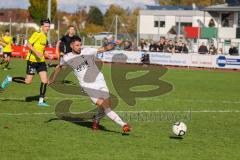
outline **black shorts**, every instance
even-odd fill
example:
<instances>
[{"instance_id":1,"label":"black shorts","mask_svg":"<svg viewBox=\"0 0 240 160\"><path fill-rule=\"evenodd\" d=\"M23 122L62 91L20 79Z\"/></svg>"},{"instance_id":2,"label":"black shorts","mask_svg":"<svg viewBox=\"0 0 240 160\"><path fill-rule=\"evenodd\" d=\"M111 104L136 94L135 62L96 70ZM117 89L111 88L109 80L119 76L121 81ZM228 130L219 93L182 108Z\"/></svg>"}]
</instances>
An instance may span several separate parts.
<instances>
[{"instance_id":1,"label":"black shorts","mask_svg":"<svg viewBox=\"0 0 240 160\"><path fill-rule=\"evenodd\" d=\"M4 58L11 57L11 54L13 53L9 52L3 52L3 56Z\"/></svg>"},{"instance_id":2,"label":"black shorts","mask_svg":"<svg viewBox=\"0 0 240 160\"><path fill-rule=\"evenodd\" d=\"M27 61L27 66L26 73L29 75L33 75L37 72L38 73L44 71L48 72L47 71L47 67L45 62L35 62Z\"/></svg>"}]
</instances>

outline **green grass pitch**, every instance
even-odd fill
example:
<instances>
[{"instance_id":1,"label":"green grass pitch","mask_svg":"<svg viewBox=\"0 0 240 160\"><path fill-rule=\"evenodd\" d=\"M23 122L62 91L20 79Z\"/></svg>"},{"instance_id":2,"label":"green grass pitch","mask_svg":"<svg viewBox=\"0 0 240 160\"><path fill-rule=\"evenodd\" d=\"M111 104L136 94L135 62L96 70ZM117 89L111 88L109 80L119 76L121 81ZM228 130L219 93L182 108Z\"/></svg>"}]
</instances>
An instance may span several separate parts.
<instances>
[{"instance_id":1,"label":"green grass pitch","mask_svg":"<svg viewBox=\"0 0 240 160\"><path fill-rule=\"evenodd\" d=\"M35 76L33 83L28 86L11 83L4 92L0 94L0 160L77 160L81 159L102 160L127 160L146 159L177 160L181 159L188 160L202 159L211 160L237 160L240 156L239 134L240 130L240 76L239 72L228 72L216 70L203 70L169 69L165 75L160 79L166 81L173 85L173 90L166 94L154 97L137 98L134 106L127 105L119 96L112 83L109 65L104 65L102 69L111 93L117 97L119 101L118 105L114 110L118 112L133 128L132 132L128 135L123 135L120 127L106 117L102 120L101 124L106 129L95 132L91 130L91 123L81 122L71 122L63 120L57 120L55 113L55 105L63 99L69 99L74 101L71 112L79 112L93 106L87 97L75 95L66 95L57 92L50 88L47 91L47 102L52 106L48 107L38 107L36 101L28 102L24 101L26 97L38 95L40 82L38 76ZM11 69L7 71L0 70L0 79L3 80L6 75L19 76L25 76L26 61L17 60L13 60L10 65ZM172 124L177 121L182 121L187 124L188 130L185 136L181 139L173 138L171 130ZM71 82L78 87L76 79L72 73L66 78ZM148 89L148 85L139 89ZM135 76L140 73L131 73ZM118 71L121 72L121 66Z\"/></svg>"}]
</instances>

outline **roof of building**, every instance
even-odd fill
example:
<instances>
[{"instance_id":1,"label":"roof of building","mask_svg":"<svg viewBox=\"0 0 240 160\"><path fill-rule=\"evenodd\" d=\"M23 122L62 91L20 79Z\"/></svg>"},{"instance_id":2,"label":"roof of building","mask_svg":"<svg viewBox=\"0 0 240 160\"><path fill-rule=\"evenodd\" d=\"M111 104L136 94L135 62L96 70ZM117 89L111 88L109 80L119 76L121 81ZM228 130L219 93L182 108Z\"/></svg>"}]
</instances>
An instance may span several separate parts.
<instances>
[{"instance_id":1,"label":"roof of building","mask_svg":"<svg viewBox=\"0 0 240 160\"><path fill-rule=\"evenodd\" d=\"M146 8L149 10L200 10L204 8L204 7L199 6L193 7L195 6L172 6L166 5L162 6L158 5L146 5Z\"/></svg>"},{"instance_id":2,"label":"roof of building","mask_svg":"<svg viewBox=\"0 0 240 160\"><path fill-rule=\"evenodd\" d=\"M204 12L199 10L140 10L140 15L147 15L162 16L184 16L188 17L195 16L204 16ZM206 11L205 16L209 17L211 15L207 12Z\"/></svg>"},{"instance_id":3,"label":"roof of building","mask_svg":"<svg viewBox=\"0 0 240 160\"><path fill-rule=\"evenodd\" d=\"M233 6L226 3L227 4L222 4L210 6L203 9L201 10L206 11L215 11L220 12L218 11L225 12L223 11L234 12L239 12L240 10L240 5L237 5Z\"/></svg>"},{"instance_id":4,"label":"roof of building","mask_svg":"<svg viewBox=\"0 0 240 160\"><path fill-rule=\"evenodd\" d=\"M225 0L226 3L230 6L239 6L240 4L240 0Z\"/></svg>"}]
</instances>

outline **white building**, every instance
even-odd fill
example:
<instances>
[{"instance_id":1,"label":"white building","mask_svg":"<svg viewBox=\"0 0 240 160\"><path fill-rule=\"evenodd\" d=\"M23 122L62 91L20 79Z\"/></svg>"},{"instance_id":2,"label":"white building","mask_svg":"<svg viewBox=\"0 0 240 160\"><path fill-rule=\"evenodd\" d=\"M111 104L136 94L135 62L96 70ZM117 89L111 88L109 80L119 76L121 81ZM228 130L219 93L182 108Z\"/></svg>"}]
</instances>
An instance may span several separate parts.
<instances>
[{"instance_id":1,"label":"white building","mask_svg":"<svg viewBox=\"0 0 240 160\"><path fill-rule=\"evenodd\" d=\"M152 39L158 41L160 37L164 37L170 39L177 37L183 37L183 26L200 27L210 27L210 22L213 21L211 27L216 28L217 32L216 36L214 38L206 39L197 38L197 40L191 39L185 40L191 43L191 47L189 47L192 52L196 52L199 46L203 41L207 44L213 43L217 48L221 48L226 53L232 44L240 49L240 5L221 4L200 9L197 9L193 7L178 7L168 6L148 7L149 9L140 11L139 30L139 34L140 38L147 39Z\"/></svg>"},{"instance_id":2,"label":"white building","mask_svg":"<svg viewBox=\"0 0 240 160\"><path fill-rule=\"evenodd\" d=\"M140 13L140 17L139 28L140 38L149 39L159 40L159 37L163 36L164 37L169 37L170 35L171 29L174 28L178 33L179 31L179 23L180 21L180 26L188 26L199 27L204 24L204 25L208 25L207 23L211 18L210 14L203 12L205 11L193 10L141 10Z\"/></svg>"},{"instance_id":3,"label":"white building","mask_svg":"<svg viewBox=\"0 0 240 160\"><path fill-rule=\"evenodd\" d=\"M234 42L240 42L240 5L236 6L232 6L227 4L220 4L222 5L218 5L207 7L203 9L204 13L210 14L210 15L214 20L216 22L216 26L214 26L218 28L218 38L220 41L228 39Z\"/></svg>"},{"instance_id":4,"label":"white building","mask_svg":"<svg viewBox=\"0 0 240 160\"><path fill-rule=\"evenodd\" d=\"M6 26L13 25L11 26L16 26L21 28L26 27L31 27L35 29L35 30L39 30L40 28L40 26L35 23L23 23L9 22L0 22L0 25Z\"/></svg>"},{"instance_id":5,"label":"white building","mask_svg":"<svg viewBox=\"0 0 240 160\"><path fill-rule=\"evenodd\" d=\"M202 27L208 27L211 19L213 19L215 27L218 28L218 37L221 41L221 39L230 39L235 42L240 41L240 36L238 40L237 32L237 28L240 28L240 6L230 6L226 4L221 5L211 6L200 10L198 9L182 10L184 9L176 9L172 10L167 8L160 7L161 10L141 10L140 15L139 30L140 38L149 39L159 40L159 37L163 36L168 38L174 36L183 34L181 30L183 26ZM171 35L173 29L177 32L176 35Z\"/></svg>"}]
</instances>

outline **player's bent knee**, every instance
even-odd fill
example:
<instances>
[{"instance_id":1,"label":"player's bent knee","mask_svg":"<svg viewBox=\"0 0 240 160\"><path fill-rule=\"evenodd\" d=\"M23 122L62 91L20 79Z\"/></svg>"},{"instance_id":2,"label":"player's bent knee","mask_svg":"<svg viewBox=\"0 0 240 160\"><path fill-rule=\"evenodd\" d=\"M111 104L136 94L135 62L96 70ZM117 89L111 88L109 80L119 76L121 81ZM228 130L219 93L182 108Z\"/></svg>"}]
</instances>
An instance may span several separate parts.
<instances>
[{"instance_id":1,"label":"player's bent knee","mask_svg":"<svg viewBox=\"0 0 240 160\"><path fill-rule=\"evenodd\" d=\"M103 99L99 99L96 101L96 105L100 107L104 107L102 106L103 102Z\"/></svg>"},{"instance_id":2,"label":"player's bent knee","mask_svg":"<svg viewBox=\"0 0 240 160\"><path fill-rule=\"evenodd\" d=\"M96 103L97 106L106 108L109 107L110 107L111 103L109 98L107 99L98 99Z\"/></svg>"},{"instance_id":3,"label":"player's bent knee","mask_svg":"<svg viewBox=\"0 0 240 160\"><path fill-rule=\"evenodd\" d=\"M41 82L44 83L48 83L48 79L44 77L45 78L41 78Z\"/></svg>"},{"instance_id":4,"label":"player's bent knee","mask_svg":"<svg viewBox=\"0 0 240 160\"><path fill-rule=\"evenodd\" d=\"M25 80L25 84L31 84L32 82L32 80Z\"/></svg>"},{"instance_id":5,"label":"player's bent knee","mask_svg":"<svg viewBox=\"0 0 240 160\"><path fill-rule=\"evenodd\" d=\"M41 80L41 82L47 84L48 82L48 80Z\"/></svg>"}]
</instances>

